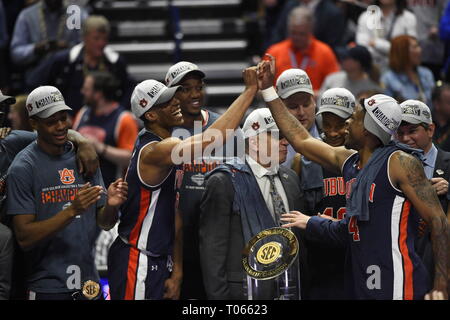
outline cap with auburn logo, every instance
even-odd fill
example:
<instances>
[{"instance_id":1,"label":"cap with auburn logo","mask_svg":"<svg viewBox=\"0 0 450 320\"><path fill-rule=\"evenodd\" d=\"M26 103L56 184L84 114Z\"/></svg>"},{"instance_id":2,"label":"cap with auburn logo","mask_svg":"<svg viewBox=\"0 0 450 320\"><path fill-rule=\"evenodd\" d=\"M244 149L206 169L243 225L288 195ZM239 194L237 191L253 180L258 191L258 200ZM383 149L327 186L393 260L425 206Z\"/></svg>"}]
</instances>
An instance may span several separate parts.
<instances>
[{"instance_id":1,"label":"cap with auburn logo","mask_svg":"<svg viewBox=\"0 0 450 320\"><path fill-rule=\"evenodd\" d=\"M169 88L160 82L155 80L145 80L137 85L134 90L132 94L131 101L131 108L134 115L139 118L153 106L165 103L171 100L180 86L171 87Z\"/></svg>"},{"instance_id":2,"label":"cap with auburn logo","mask_svg":"<svg viewBox=\"0 0 450 320\"><path fill-rule=\"evenodd\" d=\"M261 108L253 111L248 115L244 123L243 127L244 137L246 138L258 135L263 132L270 131L277 131L279 130L271 113L268 108Z\"/></svg>"},{"instance_id":3,"label":"cap with auburn logo","mask_svg":"<svg viewBox=\"0 0 450 320\"><path fill-rule=\"evenodd\" d=\"M28 96L26 102L26 106L28 113L29 117L36 116L44 119L49 117L56 113L64 110L69 111L73 109L66 105L64 98L60 91L56 87L52 86L40 86L32 91Z\"/></svg>"},{"instance_id":4,"label":"cap with auburn logo","mask_svg":"<svg viewBox=\"0 0 450 320\"><path fill-rule=\"evenodd\" d=\"M388 144L398 128L402 120L402 113L401 108L395 99L383 94L377 94L364 100L364 104L363 107L367 110L364 119L364 127L370 132L379 138L384 145Z\"/></svg>"}]
</instances>

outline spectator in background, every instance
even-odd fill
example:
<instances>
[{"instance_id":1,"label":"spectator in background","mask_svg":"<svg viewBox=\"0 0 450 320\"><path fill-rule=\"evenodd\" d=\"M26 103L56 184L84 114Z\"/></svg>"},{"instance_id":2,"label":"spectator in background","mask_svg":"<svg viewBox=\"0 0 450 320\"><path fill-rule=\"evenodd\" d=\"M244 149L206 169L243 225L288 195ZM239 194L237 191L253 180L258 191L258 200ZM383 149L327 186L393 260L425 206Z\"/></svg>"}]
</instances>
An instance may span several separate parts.
<instances>
[{"instance_id":1,"label":"spectator in background","mask_svg":"<svg viewBox=\"0 0 450 320\"><path fill-rule=\"evenodd\" d=\"M434 78L432 72L426 67L420 66L421 60L421 48L416 38L406 35L402 35L392 39L389 57L389 69L383 73L381 81L385 88L385 94L393 97L400 102L409 99L419 100L431 106L431 97L432 91L435 86Z\"/></svg>"},{"instance_id":2,"label":"spectator in background","mask_svg":"<svg viewBox=\"0 0 450 320\"><path fill-rule=\"evenodd\" d=\"M331 48L326 44L315 38L312 33L314 26L314 18L310 9L303 7L299 7L291 11L289 17L287 24L289 33L289 38L271 46L266 52L276 58L276 79L285 70L293 68L297 68L305 70L311 80L314 91L319 90L326 76L339 70L339 65L335 56ZM316 22L321 24L321 21Z\"/></svg>"},{"instance_id":3,"label":"spectator in background","mask_svg":"<svg viewBox=\"0 0 450 320\"><path fill-rule=\"evenodd\" d=\"M82 27L83 42L70 49L59 52L40 69L40 77L33 80L34 86L45 84L49 84L54 85L60 89L69 104L73 109L72 116L75 116L78 111L83 105L83 96L81 92L85 77L92 71L108 71L116 77L120 82L119 86L121 91L120 103L125 109L130 109L130 103L131 93L134 86L134 82L128 74L126 62L123 57L111 49L108 45L110 30L110 25L106 17L93 15L87 18Z\"/></svg>"},{"instance_id":4,"label":"spectator in background","mask_svg":"<svg viewBox=\"0 0 450 320\"><path fill-rule=\"evenodd\" d=\"M262 45L262 50L264 51L273 43L271 38L274 30L277 24L278 18L281 11L284 7L286 0L263 0L259 2L263 5L264 15L263 24L264 22ZM285 37L284 37L279 40L283 40ZM277 42L279 41L274 41Z\"/></svg>"},{"instance_id":5,"label":"spectator in background","mask_svg":"<svg viewBox=\"0 0 450 320\"><path fill-rule=\"evenodd\" d=\"M433 73L435 79L441 79L441 71L444 61L444 45L439 36L439 22L444 13L445 7L449 1L447 0L421 1L413 0L408 0L408 8L415 14L417 21L417 38L422 49L422 65L427 66Z\"/></svg>"},{"instance_id":6,"label":"spectator in background","mask_svg":"<svg viewBox=\"0 0 450 320\"><path fill-rule=\"evenodd\" d=\"M433 139L436 145L442 149L446 151L450 151L450 84L444 83L433 90L432 98L433 106L433 120L436 126Z\"/></svg>"},{"instance_id":7,"label":"spectator in background","mask_svg":"<svg viewBox=\"0 0 450 320\"><path fill-rule=\"evenodd\" d=\"M367 47L374 58L374 62L378 65L382 72L388 67L388 59L391 43L391 39L401 35L409 35L415 37L417 36L417 21L414 14L406 10L406 0L378 0L374 3L380 8L379 11L366 11L361 14L358 21L356 36L356 43Z\"/></svg>"},{"instance_id":8,"label":"spectator in background","mask_svg":"<svg viewBox=\"0 0 450 320\"><path fill-rule=\"evenodd\" d=\"M332 0L288 0L284 5L278 17L276 26L273 31L270 43L274 44L287 38L289 34L289 26L285 25L293 9L300 6L310 9L313 14L314 19L317 23L314 24L312 32L317 39L325 43L333 49L336 54L345 47L345 43L343 43L344 36L346 32L346 19L341 9L336 6Z\"/></svg>"},{"instance_id":9,"label":"spectator in background","mask_svg":"<svg viewBox=\"0 0 450 320\"><path fill-rule=\"evenodd\" d=\"M357 45L355 47L348 49L346 53L342 55L341 62L342 70L327 76L321 88L321 94L327 90L333 88L346 88L355 96L364 91L371 90L382 90L377 82L373 80L374 68L371 55L366 47Z\"/></svg>"},{"instance_id":10,"label":"spectator in background","mask_svg":"<svg viewBox=\"0 0 450 320\"><path fill-rule=\"evenodd\" d=\"M131 158L131 155L138 132L138 127L137 122L133 115L117 102L118 98L119 82L114 76L107 72L95 71L86 76L82 89L82 93L86 104L79 112L74 121L73 128L92 141L100 158L100 166L105 186L107 187L118 178L123 176L124 170L128 165Z\"/></svg>"},{"instance_id":11,"label":"spectator in background","mask_svg":"<svg viewBox=\"0 0 450 320\"><path fill-rule=\"evenodd\" d=\"M10 50L11 58L14 63L23 67L25 71L25 85L31 88L35 87L33 83L29 81L35 77L39 77L39 67L43 65L47 61L58 51L68 48L80 42L80 30L76 28L72 29L67 28L66 23L68 16L66 12L66 6L63 4L63 0L43 0L21 11L16 21L12 38ZM86 17L82 10L81 20Z\"/></svg>"},{"instance_id":12,"label":"spectator in background","mask_svg":"<svg viewBox=\"0 0 450 320\"><path fill-rule=\"evenodd\" d=\"M33 130L29 122L27 109L26 108L26 103L27 95L20 95L16 97L16 103L11 105L8 115L8 118L11 124L11 129L16 130L33 131Z\"/></svg>"}]
</instances>

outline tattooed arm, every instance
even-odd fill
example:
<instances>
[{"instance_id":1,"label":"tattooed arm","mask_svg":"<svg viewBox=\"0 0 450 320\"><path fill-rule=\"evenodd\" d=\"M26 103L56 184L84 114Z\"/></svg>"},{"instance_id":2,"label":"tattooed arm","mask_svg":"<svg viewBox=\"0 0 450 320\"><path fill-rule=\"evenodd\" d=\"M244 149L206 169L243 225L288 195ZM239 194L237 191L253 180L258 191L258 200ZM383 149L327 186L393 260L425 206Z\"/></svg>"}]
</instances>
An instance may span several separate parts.
<instances>
[{"instance_id":1,"label":"tattooed arm","mask_svg":"<svg viewBox=\"0 0 450 320\"><path fill-rule=\"evenodd\" d=\"M313 138L298 120L289 112L280 98L268 102L266 102L278 126L283 134L296 151L307 157L309 159L334 172L341 173L341 169L344 162L347 158L355 152L354 150L349 150L343 147L333 147L317 139ZM274 82L275 66L275 62L273 57L269 56L271 61L262 61L258 66L258 87L262 90L272 87Z\"/></svg>"},{"instance_id":2,"label":"tattooed arm","mask_svg":"<svg viewBox=\"0 0 450 320\"><path fill-rule=\"evenodd\" d=\"M421 163L413 156L398 150L391 158L389 165L389 175L393 184L401 189L405 195L428 225L431 231L431 237L435 266L435 277L432 291L442 291L447 299L447 271L448 229L447 220L439 201L435 190L426 177Z\"/></svg>"}]
</instances>

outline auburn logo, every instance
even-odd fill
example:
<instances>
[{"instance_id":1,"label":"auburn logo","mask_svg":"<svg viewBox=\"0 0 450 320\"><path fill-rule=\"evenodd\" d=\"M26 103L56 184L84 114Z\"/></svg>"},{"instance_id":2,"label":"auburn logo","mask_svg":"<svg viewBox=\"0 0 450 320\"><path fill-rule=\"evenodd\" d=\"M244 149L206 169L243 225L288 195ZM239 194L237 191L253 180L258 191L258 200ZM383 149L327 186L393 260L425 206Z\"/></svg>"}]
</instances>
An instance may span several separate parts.
<instances>
[{"instance_id":1,"label":"auburn logo","mask_svg":"<svg viewBox=\"0 0 450 320\"><path fill-rule=\"evenodd\" d=\"M75 182L74 171L75 170L70 170L66 168L62 169L64 170L59 170L60 180L63 184L71 184Z\"/></svg>"},{"instance_id":2,"label":"auburn logo","mask_svg":"<svg viewBox=\"0 0 450 320\"><path fill-rule=\"evenodd\" d=\"M142 99L139 101L139 105L143 108L144 108L146 107L148 103L146 99Z\"/></svg>"}]
</instances>

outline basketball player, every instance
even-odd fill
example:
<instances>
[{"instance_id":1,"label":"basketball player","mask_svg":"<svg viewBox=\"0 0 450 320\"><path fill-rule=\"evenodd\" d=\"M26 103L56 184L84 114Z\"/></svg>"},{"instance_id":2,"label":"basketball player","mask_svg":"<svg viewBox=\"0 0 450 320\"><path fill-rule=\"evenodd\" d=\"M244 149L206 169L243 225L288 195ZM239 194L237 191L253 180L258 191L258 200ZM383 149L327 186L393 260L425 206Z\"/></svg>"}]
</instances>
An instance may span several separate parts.
<instances>
[{"instance_id":1,"label":"basketball player","mask_svg":"<svg viewBox=\"0 0 450 320\"><path fill-rule=\"evenodd\" d=\"M217 129L224 138L226 129L236 129L257 91L256 68L247 68L243 74L246 88L222 116L202 134L192 136L182 141L170 135L174 126L180 126L183 122L179 100L174 96L180 86L175 86L168 88L161 83L154 80L146 80L137 85L132 95L132 110L135 116L143 120L145 127L139 134L126 176L126 180L130 187L128 199L121 208L122 217L119 226L119 236L111 247L108 261L111 295L111 299L178 299L180 292L180 285L182 277L181 236L181 218L179 214L175 215L176 192L175 185L181 183L181 177L176 177L177 173L182 171L176 168L172 153L184 155L199 148L202 152L214 139L210 135ZM193 157L195 152L190 153Z\"/></svg>"},{"instance_id":2,"label":"basketball player","mask_svg":"<svg viewBox=\"0 0 450 320\"><path fill-rule=\"evenodd\" d=\"M262 61L258 66L258 85L282 133L297 151L326 168L335 172L342 172L348 190L347 194L346 217L340 221L332 221L318 217L310 217L298 212L292 211L284 215L285 227L296 226L305 230L308 237L346 246L347 251L345 273L346 298L357 299L422 299L430 289L427 285L428 274L422 262L414 250L415 231L418 219L411 209L412 205L430 227L435 263L435 277L431 294L438 291L447 296L447 221L433 188L425 176L421 163L411 155L401 150L399 145L390 142L401 121L401 108L393 98L383 95L375 95L363 101L362 105L358 105L347 123L345 147L334 147L312 138L299 122L291 116L272 87L275 70L274 58L269 56L270 61Z\"/></svg>"},{"instance_id":3,"label":"basketball player","mask_svg":"<svg viewBox=\"0 0 450 320\"><path fill-rule=\"evenodd\" d=\"M344 290L344 281L345 249L314 241L307 241L308 271L308 287L305 291L304 298L313 300L342 299ZM355 99L352 93L346 89L342 88L332 88L325 91L320 98L319 103L319 110L315 116L322 119L319 121L322 132L323 141L329 145L335 147L343 146L345 141L345 122L350 117L354 110L355 104ZM330 171L325 168L321 168L323 179L323 194L322 198L316 205L313 212L304 212L310 216L318 214L338 220L343 220L346 210L346 187L342 174Z\"/></svg>"}]
</instances>

